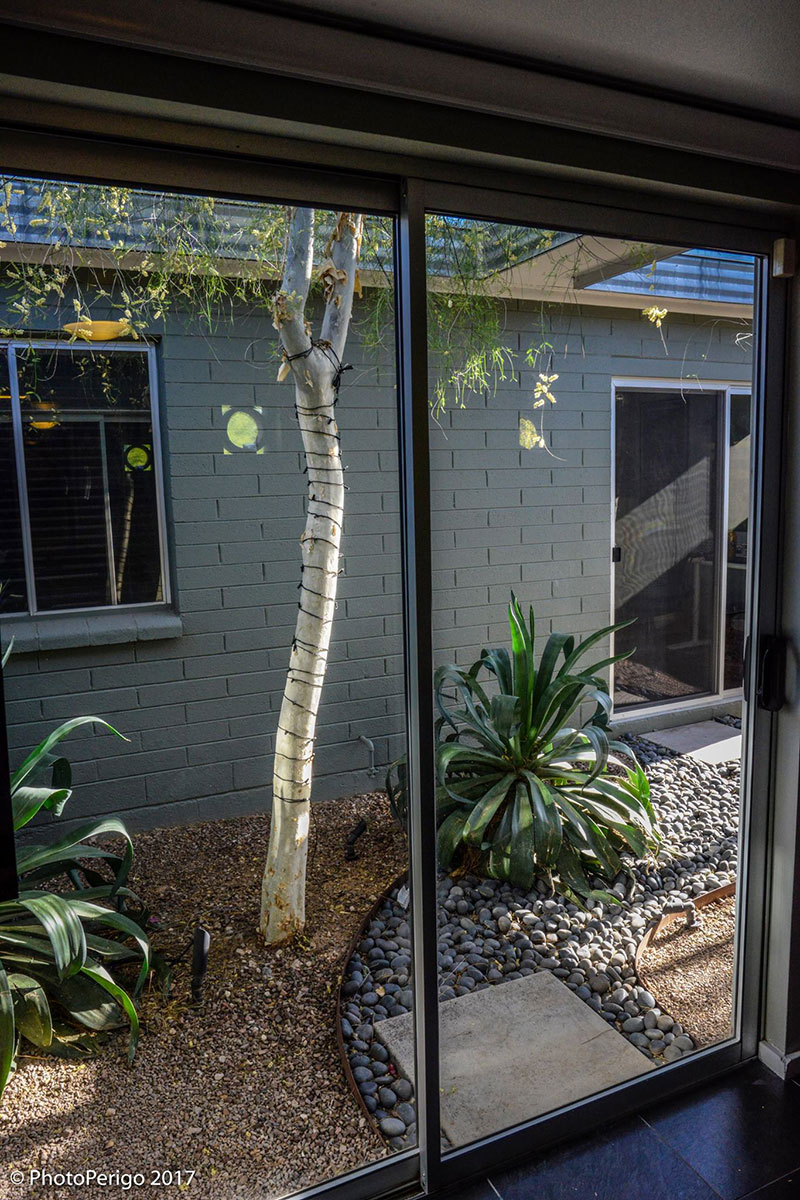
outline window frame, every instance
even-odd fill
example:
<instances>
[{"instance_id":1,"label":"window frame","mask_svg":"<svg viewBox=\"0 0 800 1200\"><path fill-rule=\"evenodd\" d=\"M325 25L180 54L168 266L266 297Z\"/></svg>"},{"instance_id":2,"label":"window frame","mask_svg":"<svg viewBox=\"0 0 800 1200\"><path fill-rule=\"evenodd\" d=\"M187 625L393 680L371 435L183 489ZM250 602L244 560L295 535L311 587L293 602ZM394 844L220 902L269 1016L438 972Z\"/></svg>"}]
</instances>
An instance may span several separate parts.
<instances>
[{"instance_id":1,"label":"window frame","mask_svg":"<svg viewBox=\"0 0 800 1200\"><path fill-rule=\"evenodd\" d=\"M84 349L84 344L57 338L0 338L0 353L7 355L11 399L12 421L25 576L28 604L25 610L10 611L2 614L2 620L32 620L60 616L80 616L86 614L104 614L131 609L136 611L170 608L172 603L172 591L168 547L168 531L166 515L164 464L158 382L157 347L154 342L126 343L103 341L85 343L87 351L101 353L130 353L147 355L147 361L156 497L156 510L162 600L121 603L114 599L108 604L79 606L55 609L40 609L36 602L36 586L19 387L19 379L16 355L18 350L43 349L56 351ZM108 493L105 489L106 525L108 534Z\"/></svg>"}]
</instances>

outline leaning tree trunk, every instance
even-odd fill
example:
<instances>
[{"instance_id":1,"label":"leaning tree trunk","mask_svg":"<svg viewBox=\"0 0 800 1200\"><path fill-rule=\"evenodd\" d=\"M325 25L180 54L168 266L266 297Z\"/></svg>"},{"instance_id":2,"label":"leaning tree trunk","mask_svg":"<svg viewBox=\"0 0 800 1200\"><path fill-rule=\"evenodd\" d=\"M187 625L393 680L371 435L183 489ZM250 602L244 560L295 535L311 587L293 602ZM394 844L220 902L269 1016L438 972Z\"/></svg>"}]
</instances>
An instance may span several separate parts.
<instances>
[{"instance_id":1,"label":"leaning tree trunk","mask_svg":"<svg viewBox=\"0 0 800 1200\"><path fill-rule=\"evenodd\" d=\"M262 887L260 928L268 944L284 943L304 928L306 869L316 723L326 670L337 589L343 516L344 482L334 405L351 312L363 219L353 214L340 214L320 272L326 306L320 339L313 342L304 313L313 262L313 210L297 209L291 213L284 278L274 306L275 322L281 337L285 359L278 378L293 377L296 413L302 436L308 481L306 522L301 541L301 578L297 619L277 731L273 775L273 801L270 840Z\"/></svg>"}]
</instances>

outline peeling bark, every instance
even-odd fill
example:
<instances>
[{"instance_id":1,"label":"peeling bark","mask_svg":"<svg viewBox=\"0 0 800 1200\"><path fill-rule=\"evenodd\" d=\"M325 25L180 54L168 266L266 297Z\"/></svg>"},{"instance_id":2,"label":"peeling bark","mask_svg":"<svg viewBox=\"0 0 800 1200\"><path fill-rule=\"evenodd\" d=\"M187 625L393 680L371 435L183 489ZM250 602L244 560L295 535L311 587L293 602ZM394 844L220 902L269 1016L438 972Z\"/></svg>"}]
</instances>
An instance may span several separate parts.
<instances>
[{"instance_id":1,"label":"peeling bark","mask_svg":"<svg viewBox=\"0 0 800 1200\"><path fill-rule=\"evenodd\" d=\"M343 471L335 413L336 385L350 321L362 230L361 215L340 213L320 274L326 305L320 339L312 342L305 312L313 262L314 210L298 209L291 212L285 269L281 288L274 302L274 316L284 351L283 378L288 367L294 382L296 411L303 442L308 481L305 528L301 540L302 575L295 631L277 730L273 775L273 801L271 833L262 886L260 928L268 944L284 943L303 930L305 919L305 885L316 723L325 674L337 591L344 502Z\"/></svg>"}]
</instances>

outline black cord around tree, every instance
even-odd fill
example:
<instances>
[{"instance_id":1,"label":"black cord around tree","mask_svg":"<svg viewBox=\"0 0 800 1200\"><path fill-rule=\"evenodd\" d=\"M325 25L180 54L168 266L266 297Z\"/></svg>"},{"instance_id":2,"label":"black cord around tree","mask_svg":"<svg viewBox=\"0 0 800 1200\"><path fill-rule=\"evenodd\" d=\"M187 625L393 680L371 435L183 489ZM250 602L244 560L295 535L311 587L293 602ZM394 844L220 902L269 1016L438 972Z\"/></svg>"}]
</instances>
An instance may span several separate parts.
<instances>
[{"instance_id":1,"label":"black cord around tree","mask_svg":"<svg viewBox=\"0 0 800 1200\"><path fill-rule=\"evenodd\" d=\"M315 348L321 351L324 355L335 368L332 384L335 398L334 405L338 402L341 379L344 372L354 369L352 364L343 363L329 342L311 338L309 348L292 355L284 353L283 358L287 363L308 358Z\"/></svg>"}]
</instances>

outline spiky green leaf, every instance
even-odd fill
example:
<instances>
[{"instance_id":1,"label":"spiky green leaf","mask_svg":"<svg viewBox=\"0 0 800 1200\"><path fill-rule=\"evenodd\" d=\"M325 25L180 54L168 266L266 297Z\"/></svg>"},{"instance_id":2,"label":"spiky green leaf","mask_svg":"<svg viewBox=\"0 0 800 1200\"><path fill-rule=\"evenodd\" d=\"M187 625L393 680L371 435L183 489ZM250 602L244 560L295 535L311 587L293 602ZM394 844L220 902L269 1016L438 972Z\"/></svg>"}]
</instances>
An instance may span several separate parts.
<instances>
[{"instance_id":1,"label":"spiky green leaf","mask_svg":"<svg viewBox=\"0 0 800 1200\"><path fill-rule=\"evenodd\" d=\"M41 983L28 974L10 971L7 977L12 993L16 1026L22 1036L38 1048L47 1048L51 1044L53 1036L53 1028L51 1012L45 991Z\"/></svg>"}]
</instances>

